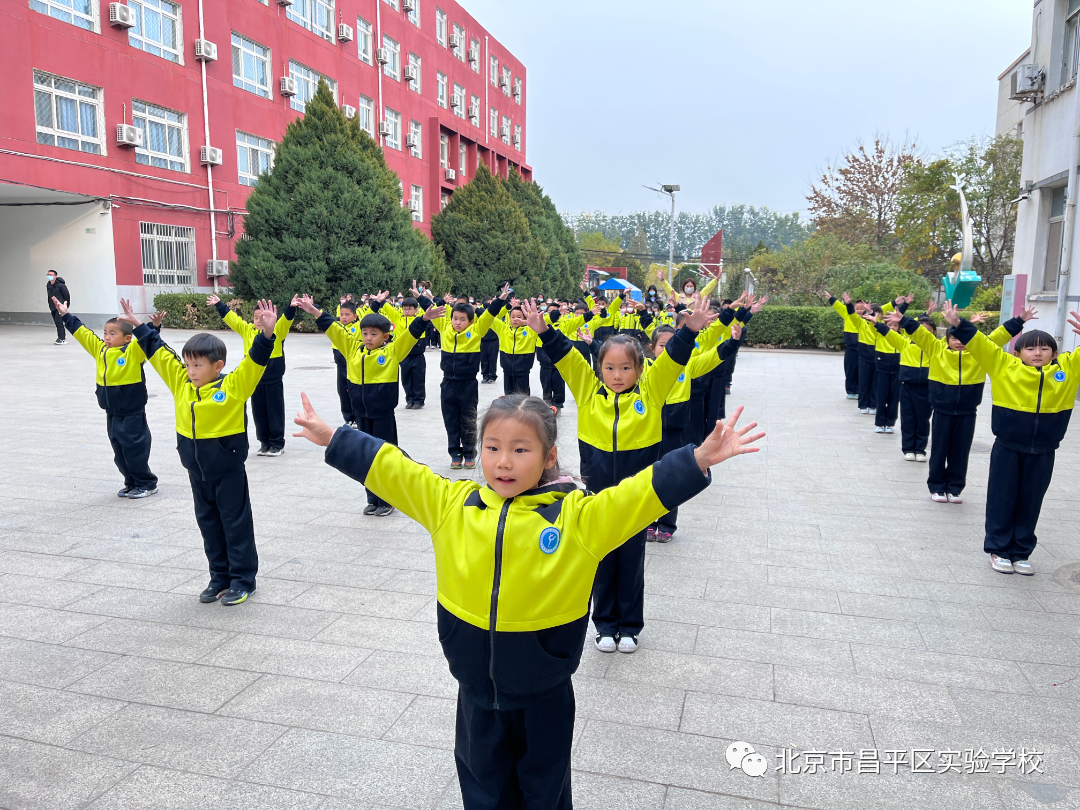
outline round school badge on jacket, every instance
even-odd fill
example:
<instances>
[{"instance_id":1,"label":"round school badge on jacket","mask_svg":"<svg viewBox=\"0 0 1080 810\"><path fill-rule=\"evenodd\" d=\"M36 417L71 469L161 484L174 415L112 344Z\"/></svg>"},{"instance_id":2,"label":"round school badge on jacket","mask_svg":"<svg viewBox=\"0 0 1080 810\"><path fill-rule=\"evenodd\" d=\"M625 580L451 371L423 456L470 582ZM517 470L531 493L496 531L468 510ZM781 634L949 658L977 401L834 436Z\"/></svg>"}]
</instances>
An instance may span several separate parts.
<instances>
[{"instance_id":1,"label":"round school badge on jacket","mask_svg":"<svg viewBox=\"0 0 1080 810\"><path fill-rule=\"evenodd\" d=\"M561 540L561 533L559 529L555 527L548 527L541 532L539 538L539 546L542 552L546 554L553 554L557 549Z\"/></svg>"},{"instance_id":2,"label":"round school badge on jacket","mask_svg":"<svg viewBox=\"0 0 1080 810\"><path fill-rule=\"evenodd\" d=\"M471 331L467 331L465 334L465 336L467 339L471 339Z\"/></svg>"},{"instance_id":3,"label":"round school badge on jacket","mask_svg":"<svg viewBox=\"0 0 1080 810\"><path fill-rule=\"evenodd\" d=\"M634 410L640 415L645 415L645 403L641 400L637 400L634 404Z\"/></svg>"},{"instance_id":4,"label":"round school badge on jacket","mask_svg":"<svg viewBox=\"0 0 1080 810\"><path fill-rule=\"evenodd\" d=\"M1054 375L1054 380L1060 383L1066 381L1066 373L1062 370L1058 370Z\"/></svg>"},{"instance_id":5,"label":"round school badge on jacket","mask_svg":"<svg viewBox=\"0 0 1080 810\"><path fill-rule=\"evenodd\" d=\"M376 361L378 365L385 365L387 361L386 357L385 355L382 355L378 356L377 361Z\"/></svg>"},{"instance_id":6,"label":"round school badge on jacket","mask_svg":"<svg viewBox=\"0 0 1080 810\"><path fill-rule=\"evenodd\" d=\"M685 373L680 373L679 378L678 376L677 382L681 383L685 381Z\"/></svg>"},{"instance_id":7,"label":"round school badge on jacket","mask_svg":"<svg viewBox=\"0 0 1080 810\"><path fill-rule=\"evenodd\" d=\"M117 359L116 364L117 366L122 367L126 365L126 358L122 356Z\"/></svg>"},{"instance_id":8,"label":"round school badge on jacket","mask_svg":"<svg viewBox=\"0 0 1080 810\"><path fill-rule=\"evenodd\" d=\"M212 400L217 403L221 403L225 401L226 397L226 393L222 390L217 390L212 396Z\"/></svg>"}]
</instances>

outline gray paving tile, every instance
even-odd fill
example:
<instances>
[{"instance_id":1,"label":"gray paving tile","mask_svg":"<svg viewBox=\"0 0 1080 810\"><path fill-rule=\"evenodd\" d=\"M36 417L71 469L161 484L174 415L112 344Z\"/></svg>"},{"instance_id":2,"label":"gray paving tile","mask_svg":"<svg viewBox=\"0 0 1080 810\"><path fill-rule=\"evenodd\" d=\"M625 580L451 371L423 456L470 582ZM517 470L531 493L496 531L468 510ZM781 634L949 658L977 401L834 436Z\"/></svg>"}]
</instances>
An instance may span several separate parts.
<instances>
[{"instance_id":1,"label":"gray paving tile","mask_svg":"<svg viewBox=\"0 0 1080 810\"><path fill-rule=\"evenodd\" d=\"M343 681L348 684L383 690L392 690L454 700L459 692L457 682L450 673L446 659L441 656L423 656L384 650L374 650Z\"/></svg>"},{"instance_id":2,"label":"gray paving tile","mask_svg":"<svg viewBox=\"0 0 1080 810\"><path fill-rule=\"evenodd\" d=\"M51 643L61 643L105 621L104 617L84 615L66 611L54 610L17 604L0 603L0 635Z\"/></svg>"},{"instance_id":3,"label":"gray paving tile","mask_svg":"<svg viewBox=\"0 0 1080 810\"><path fill-rule=\"evenodd\" d=\"M290 604L297 607L364 615L404 619L410 618L429 601L430 596L381 590L355 588L316 584L294 599Z\"/></svg>"},{"instance_id":4,"label":"gray paving tile","mask_svg":"<svg viewBox=\"0 0 1080 810\"><path fill-rule=\"evenodd\" d=\"M778 608L771 608L771 632L787 635L803 636L833 640L866 642L890 646L922 649L924 645L917 628L913 622L900 619L892 620L826 613L816 613Z\"/></svg>"},{"instance_id":5,"label":"gray paving tile","mask_svg":"<svg viewBox=\"0 0 1080 810\"><path fill-rule=\"evenodd\" d=\"M0 601L46 608L64 608L72 603L101 589L101 586L63 581L13 574L0 574Z\"/></svg>"},{"instance_id":6,"label":"gray paving tile","mask_svg":"<svg viewBox=\"0 0 1080 810\"><path fill-rule=\"evenodd\" d=\"M1030 685L1015 662L996 659L904 649L892 649L852 643L851 647L857 673L863 675L891 678L901 677L905 680L938 684L944 686L963 686L1003 692L1027 693L1031 691Z\"/></svg>"},{"instance_id":7,"label":"gray paving tile","mask_svg":"<svg viewBox=\"0 0 1080 810\"><path fill-rule=\"evenodd\" d=\"M89 805L88 810L192 810L196 808L228 807L237 810L315 810L323 800L323 796L215 778L209 776L143 765L133 774Z\"/></svg>"},{"instance_id":8,"label":"gray paving tile","mask_svg":"<svg viewBox=\"0 0 1080 810\"><path fill-rule=\"evenodd\" d=\"M677 689L704 691L764 699L772 699L772 668L769 664L717 658L705 655L692 655L642 648L632 656L613 655L604 677L609 680L649 684Z\"/></svg>"},{"instance_id":9,"label":"gray paving tile","mask_svg":"<svg viewBox=\"0 0 1080 810\"><path fill-rule=\"evenodd\" d=\"M82 807L108 790L135 770L139 766L113 758L88 755L53 746L0 735L0 807L8 807L19 810L52 810Z\"/></svg>"},{"instance_id":10,"label":"gray paving tile","mask_svg":"<svg viewBox=\"0 0 1080 810\"><path fill-rule=\"evenodd\" d=\"M1035 593L1034 598L1043 610L1055 613L1080 614L1080 593ZM1080 557L1079 552L1076 557Z\"/></svg>"},{"instance_id":11,"label":"gray paving tile","mask_svg":"<svg viewBox=\"0 0 1080 810\"><path fill-rule=\"evenodd\" d=\"M993 780L980 774L953 778L947 775L901 773L894 776L891 771L885 775L838 773L780 775L780 798L783 803L804 807L826 807L832 810L864 810L869 807L885 810L907 810L915 806L923 810L1003 810Z\"/></svg>"},{"instance_id":12,"label":"gray paving tile","mask_svg":"<svg viewBox=\"0 0 1080 810\"><path fill-rule=\"evenodd\" d=\"M614 681L576 676L573 680L578 719L611 720L618 717L621 722L632 725L674 730L678 729L684 698L684 691L628 681ZM633 711L625 711L631 707Z\"/></svg>"},{"instance_id":13,"label":"gray paving tile","mask_svg":"<svg viewBox=\"0 0 1080 810\"><path fill-rule=\"evenodd\" d=\"M199 659L199 663L227 668L329 681L341 681L369 656L370 650L309 641L243 634L237 634Z\"/></svg>"},{"instance_id":14,"label":"gray paving tile","mask_svg":"<svg viewBox=\"0 0 1080 810\"><path fill-rule=\"evenodd\" d=\"M975 723L986 716L986 705L994 706L993 720L1016 732L1027 732L1075 739L1075 733L1071 730L1080 727L1080 701L1066 698L1051 698L1033 695L1009 695L1007 700L1002 700L1000 693L958 687L950 689L956 705L965 722Z\"/></svg>"},{"instance_id":15,"label":"gray paving tile","mask_svg":"<svg viewBox=\"0 0 1080 810\"><path fill-rule=\"evenodd\" d=\"M198 665L131 657L123 657L85 677L68 687L71 692L95 695L133 702L194 711L213 712L259 677L255 674Z\"/></svg>"},{"instance_id":16,"label":"gray paving tile","mask_svg":"<svg viewBox=\"0 0 1080 810\"><path fill-rule=\"evenodd\" d=\"M1028 633L1014 633L995 630L976 630L968 628L955 628L942 625L928 624L920 627L920 633L929 651L1043 663L1057 663L1069 666L1080 666L1080 647L1072 639L1044 636Z\"/></svg>"},{"instance_id":17,"label":"gray paving tile","mask_svg":"<svg viewBox=\"0 0 1080 810\"><path fill-rule=\"evenodd\" d=\"M366 648L393 651L420 655L443 656L436 629L426 623L385 618L353 615L345 615L315 636L315 640L347 645L358 644Z\"/></svg>"},{"instance_id":18,"label":"gray paving tile","mask_svg":"<svg viewBox=\"0 0 1080 810\"><path fill-rule=\"evenodd\" d=\"M1040 810L1047 805L1053 805L1054 810L1078 810L1080 806L1080 790L1066 788L1055 785L1049 785L1029 782L1019 779L996 779L994 783L1004 807L1008 810Z\"/></svg>"},{"instance_id":19,"label":"gray paving tile","mask_svg":"<svg viewBox=\"0 0 1080 810\"><path fill-rule=\"evenodd\" d=\"M789 567L770 565L768 572L770 584L782 586L813 588L820 588L829 590L876 594L886 596L895 596L899 595L895 581L891 576L859 573L818 570L807 568Z\"/></svg>"},{"instance_id":20,"label":"gray paving tile","mask_svg":"<svg viewBox=\"0 0 1080 810\"><path fill-rule=\"evenodd\" d=\"M50 579L61 579L69 576L74 572L92 565L90 561L57 556L52 554L47 554L13 551L8 551L0 554L0 572L12 574Z\"/></svg>"},{"instance_id":21,"label":"gray paving tile","mask_svg":"<svg viewBox=\"0 0 1080 810\"><path fill-rule=\"evenodd\" d=\"M66 747L91 753L118 757L124 760L223 777L233 777L286 731L284 727L270 724L144 705L129 704L119 711L68 742Z\"/></svg>"},{"instance_id":22,"label":"gray paving tile","mask_svg":"<svg viewBox=\"0 0 1080 810\"><path fill-rule=\"evenodd\" d=\"M663 810L666 791L664 786L650 783L581 772L573 770L571 787L574 807L578 810Z\"/></svg>"},{"instance_id":23,"label":"gray paving tile","mask_svg":"<svg viewBox=\"0 0 1080 810\"><path fill-rule=\"evenodd\" d=\"M123 702L74 694L53 689L0 680L0 728L7 735L33 741L61 745L117 712L124 706Z\"/></svg>"},{"instance_id":24,"label":"gray paving tile","mask_svg":"<svg viewBox=\"0 0 1080 810\"><path fill-rule=\"evenodd\" d=\"M417 696L383 736L384 740L407 743L452 751L455 744L456 700L422 696Z\"/></svg>"},{"instance_id":25,"label":"gray paving tile","mask_svg":"<svg viewBox=\"0 0 1080 810\"><path fill-rule=\"evenodd\" d=\"M708 626L716 626L765 631L769 628L769 609L764 607L676 597L669 597L653 595L645 599L644 608L644 616L647 628L650 620L676 621Z\"/></svg>"},{"instance_id":26,"label":"gray paving tile","mask_svg":"<svg viewBox=\"0 0 1080 810\"><path fill-rule=\"evenodd\" d=\"M901 596L940 602L953 602L962 604L1035 610L1041 609L1035 595L1021 590L964 583L934 583L923 580L902 579L897 581L897 587Z\"/></svg>"},{"instance_id":27,"label":"gray paving tile","mask_svg":"<svg viewBox=\"0 0 1080 810\"><path fill-rule=\"evenodd\" d=\"M808 611L840 613L840 604L834 591L821 589L783 586L758 583L749 583L725 581L709 579L705 595L705 599L768 607L785 607Z\"/></svg>"},{"instance_id":28,"label":"gray paving tile","mask_svg":"<svg viewBox=\"0 0 1080 810\"><path fill-rule=\"evenodd\" d=\"M989 626L977 606L947 602L938 602L907 598L858 593L840 592L839 599L843 614L883 619L900 619L911 622L944 624L986 630Z\"/></svg>"},{"instance_id":29,"label":"gray paving tile","mask_svg":"<svg viewBox=\"0 0 1080 810\"><path fill-rule=\"evenodd\" d=\"M191 578L191 571L184 569L175 569L159 565L138 565L127 562L110 562L94 563L65 576L66 580L76 582L153 591L168 591Z\"/></svg>"},{"instance_id":30,"label":"gray paving tile","mask_svg":"<svg viewBox=\"0 0 1080 810\"><path fill-rule=\"evenodd\" d=\"M114 660L116 656L111 654L70 648L57 645L12 638L0 637L0 679L59 689L98 669Z\"/></svg>"},{"instance_id":31,"label":"gray paving tile","mask_svg":"<svg viewBox=\"0 0 1080 810\"><path fill-rule=\"evenodd\" d=\"M789 636L766 632L753 632L724 628L711 628L701 627L697 635L696 653L703 655L803 667L819 667L837 671L855 671L848 643L798 636Z\"/></svg>"},{"instance_id":32,"label":"gray paving tile","mask_svg":"<svg viewBox=\"0 0 1080 810\"><path fill-rule=\"evenodd\" d=\"M68 646L92 650L185 662L194 662L232 637L231 633L181 625L174 625L113 618L66 642Z\"/></svg>"},{"instance_id":33,"label":"gray paving tile","mask_svg":"<svg viewBox=\"0 0 1080 810\"><path fill-rule=\"evenodd\" d=\"M1080 623L1073 615L1058 613L1051 613L1041 610L1017 610L1005 608L980 607L992 629L1008 632L1019 632L1044 636L1062 636L1080 638Z\"/></svg>"},{"instance_id":34,"label":"gray paving tile","mask_svg":"<svg viewBox=\"0 0 1080 810\"><path fill-rule=\"evenodd\" d=\"M776 810L778 805L711 793L690 790L674 787L669 787L665 798L664 810Z\"/></svg>"}]
</instances>

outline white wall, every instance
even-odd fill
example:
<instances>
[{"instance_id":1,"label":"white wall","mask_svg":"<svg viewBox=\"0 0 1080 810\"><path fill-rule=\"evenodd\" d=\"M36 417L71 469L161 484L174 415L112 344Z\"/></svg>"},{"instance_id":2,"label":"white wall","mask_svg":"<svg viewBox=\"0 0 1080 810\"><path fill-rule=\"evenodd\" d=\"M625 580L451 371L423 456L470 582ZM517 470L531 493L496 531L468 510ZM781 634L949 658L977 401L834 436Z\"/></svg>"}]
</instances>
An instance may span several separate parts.
<instances>
[{"instance_id":1,"label":"white wall","mask_svg":"<svg viewBox=\"0 0 1080 810\"><path fill-rule=\"evenodd\" d=\"M89 325L97 326L118 311L118 303L111 215L100 215L101 205L89 204L74 206L48 206L0 207L0 323L52 323L46 299L46 272L53 268L65 280L71 294L72 310Z\"/></svg>"}]
</instances>

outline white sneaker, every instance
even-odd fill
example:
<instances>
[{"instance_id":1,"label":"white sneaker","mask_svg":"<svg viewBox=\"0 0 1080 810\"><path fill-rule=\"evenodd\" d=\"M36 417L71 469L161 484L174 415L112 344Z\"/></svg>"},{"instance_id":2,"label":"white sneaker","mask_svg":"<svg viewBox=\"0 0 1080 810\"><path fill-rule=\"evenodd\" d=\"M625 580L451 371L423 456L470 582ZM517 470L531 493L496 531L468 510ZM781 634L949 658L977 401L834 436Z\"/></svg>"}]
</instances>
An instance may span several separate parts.
<instances>
[{"instance_id":1,"label":"white sneaker","mask_svg":"<svg viewBox=\"0 0 1080 810\"><path fill-rule=\"evenodd\" d=\"M932 501L939 503L944 503L948 502L947 496L943 493L932 493L931 496Z\"/></svg>"},{"instance_id":2,"label":"white sneaker","mask_svg":"<svg viewBox=\"0 0 1080 810\"><path fill-rule=\"evenodd\" d=\"M607 653L613 653L617 650L617 645L614 637L597 635L595 641L596 647L600 652Z\"/></svg>"},{"instance_id":3,"label":"white sneaker","mask_svg":"<svg viewBox=\"0 0 1080 810\"><path fill-rule=\"evenodd\" d=\"M947 498L948 502L954 504L962 504L963 502L962 497L958 495L947 494Z\"/></svg>"},{"instance_id":4,"label":"white sneaker","mask_svg":"<svg viewBox=\"0 0 1080 810\"><path fill-rule=\"evenodd\" d=\"M927 458L926 454L922 453L915 453L915 461L918 462L923 463L927 462Z\"/></svg>"},{"instance_id":5,"label":"white sneaker","mask_svg":"<svg viewBox=\"0 0 1080 810\"><path fill-rule=\"evenodd\" d=\"M904 453L904 460L911 462L916 462L916 453Z\"/></svg>"},{"instance_id":6,"label":"white sneaker","mask_svg":"<svg viewBox=\"0 0 1080 810\"><path fill-rule=\"evenodd\" d=\"M886 426L884 432L887 434L892 434L895 432L893 427L889 426Z\"/></svg>"},{"instance_id":7,"label":"white sneaker","mask_svg":"<svg viewBox=\"0 0 1080 810\"><path fill-rule=\"evenodd\" d=\"M1014 572L1026 576L1031 576L1035 573L1033 568L1028 560L1018 560L1012 562Z\"/></svg>"},{"instance_id":8,"label":"white sneaker","mask_svg":"<svg viewBox=\"0 0 1080 810\"><path fill-rule=\"evenodd\" d=\"M876 408L870 408L869 411L870 414L876 414Z\"/></svg>"},{"instance_id":9,"label":"white sneaker","mask_svg":"<svg viewBox=\"0 0 1080 810\"><path fill-rule=\"evenodd\" d=\"M860 413L863 414L868 414L870 413L870 409L866 408L860 408Z\"/></svg>"},{"instance_id":10,"label":"white sneaker","mask_svg":"<svg viewBox=\"0 0 1080 810\"><path fill-rule=\"evenodd\" d=\"M629 635L620 637L617 648L620 653L632 654L638 649L638 644L636 636Z\"/></svg>"},{"instance_id":11,"label":"white sneaker","mask_svg":"<svg viewBox=\"0 0 1080 810\"><path fill-rule=\"evenodd\" d=\"M990 558L991 566L995 571L1006 574L1011 574L1015 572L1014 564L1008 560L995 554L991 553Z\"/></svg>"},{"instance_id":12,"label":"white sneaker","mask_svg":"<svg viewBox=\"0 0 1080 810\"><path fill-rule=\"evenodd\" d=\"M886 428L883 426L878 426L875 428L875 432L879 434L883 434L886 432Z\"/></svg>"}]
</instances>

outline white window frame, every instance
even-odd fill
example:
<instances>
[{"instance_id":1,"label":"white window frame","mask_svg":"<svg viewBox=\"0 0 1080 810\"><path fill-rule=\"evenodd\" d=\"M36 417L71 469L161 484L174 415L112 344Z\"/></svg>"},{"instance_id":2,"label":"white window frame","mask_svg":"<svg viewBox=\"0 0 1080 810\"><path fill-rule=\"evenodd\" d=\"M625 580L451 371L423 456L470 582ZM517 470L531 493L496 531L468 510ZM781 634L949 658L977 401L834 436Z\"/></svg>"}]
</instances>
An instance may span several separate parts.
<instances>
[{"instance_id":1,"label":"white window frame","mask_svg":"<svg viewBox=\"0 0 1080 810\"><path fill-rule=\"evenodd\" d=\"M436 40L438 44L445 48L448 44L448 39L447 14L441 9L436 7Z\"/></svg>"},{"instance_id":2,"label":"white window frame","mask_svg":"<svg viewBox=\"0 0 1080 810\"><path fill-rule=\"evenodd\" d=\"M409 65L415 69L416 75L416 80L408 82L410 89L417 93L422 93L422 62L421 57L414 53L410 52L408 56Z\"/></svg>"},{"instance_id":3,"label":"white window frame","mask_svg":"<svg viewBox=\"0 0 1080 810\"><path fill-rule=\"evenodd\" d=\"M271 49L243 35L233 31L231 35L231 47L233 63L233 86L267 99L271 98L270 84L272 80ZM243 75L245 70L245 58L249 59L257 75L259 63L263 64L265 84L259 84L257 76L253 79ZM238 65L241 73L237 74ZM260 55L259 50L265 52Z\"/></svg>"},{"instance_id":4,"label":"white window frame","mask_svg":"<svg viewBox=\"0 0 1080 810\"><path fill-rule=\"evenodd\" d=\"M1056 292L1061 281L1061 264L1064 251L1063 238L1065 215L1067 208L1067 186L1046 189L1050 196L1049 217L1047 221L1047 250L1044 262L1042 290L1046 292ZM1053 204L1053 196L1057 191L1061 191L1061 199L1060 212L1055 214ZM1051 269L1051 263L1057 266Z\"/></svg>"},{"instance_id":5,"label":"white window frame","mask_svg":"<svg viewBox=\"0 0 1080 810\"><path fill-rule=\"evenodd\" d=\"M522 88L522 79L519 77L514 77L514 91L513 95L516 103L521 104Z\"/></svg>"},{"instance_id":6,"label":"white window frame","mask_svg":"<svg viewBox=\"0 0 1080 810\"><path fill-rule=\"evenodd\" d=\"M504 95L510 97L512 90L512 72L509 68L504 66L502 69L502 77L506 79L505 84L501 89Z\"/></svg>"},{"instance_id":7,"label":"white window frame","mask_svg":"<svg viewBox=\"0 0 1080 810\"><path fill-rule=\"evenodd\" d=\"M440 133L440 168L445 169L449 168L449 135L446 133Z\"/></svg>"},{"instance_id":8,"label":"white window frame","mask_svg":"<svg viewBox=\"0 0 1080 810\"><path fill-rule=\"evenodd\" d=\"M382 46L387 52L388 56L388 60L383 66L384 75L397 81L400 81L401 66L400 55L400 44L388 36L384 34Z\"/></svg>"},{"instance_id":9,"label":"white window frame","mask_svg":"<svg viewBox=\"0 0 1080 810\"><path fill-rule=\"evenodd\" d=\"M358 16L357 19L357 38L358 58L363 62L369 65L373 65L374 47L374 30L370 22Z\"/></svg>"},{"instance_id":10,"label":"white window frame","mask_svg":"<svg viewBox=\"0 0 1080 810\"><path fill-rule=\"evenodd\" d=\"M408 21L418 28L420 27L420 8L419 10L420 0L413 0L413 9L406 14Z\"/></svg>"},{"instance_id":11,"label":"white window frame","mask_svg":"<svg viewBox=\"0 0 1080 810\"><path fill-rule=\"evenodd\" d=\"M498 110L494 108L490 108L490 135L493 137L498 137L498 127L499 117Z\"/></svg>"},{"instance_id":12,"label":"white window frame","mask_svg":"<svg viewBox=\"0 0 1080 810\"><path fill-rule=\"evenodd\" d=\"M369 133L372 137L377 139L375 116L375 104L373 99L362 94L359 96L358 109L358 117L360 127ZM365 118L367 123L365 124Z\"/></svg>"},{"instance_id":13,"label":"white window frame","mask_svg":"<svg viewBox=\"0 0 1080 810\"><path fill-rule=\"evenodd\" d=\"M476 62L471 62L472 70L476 73L480 73L480 41L473 37L470 41L470 51L475 47L477 58Z\"/></svg>"},{"instance_id":14,"label":"white window frame","mask_svg":"<svg viewBox=\"0 0 1080 810\"><path fill-rule=\"evenodd\" d=\"M336 81L294 60L289 60L289 75L296 81L298 93L290 98L290 105L292 109L303 113L306 109L306 102L312 98L316 92L319 78L324 79L330 88L336 104L337 98L337 85Z\"/></svg>"},{"instance_id":15,"label":"white window frame","mask_svg":"<svg viewBox=\"0 0 1080 810\"><path fill-rule=\"evenodd\" d=\"M423 187L412 183L411 188L411 195L410 200L418 202L417 209L412 211L412 218L414 222L423 222Z\"/></svg>"},{"instance_id":16,"label":"white window frame","mask_svg":"<svg viewBox=\"0 0 1080 810\"><path fill-rule=\"evenodd\" d=\"M1068 3L1066 7L1066 18L1064 22L1064 33L1062 51L1062 69L1061 84L1063 85L1076 78L1080 64L1080 4L1074 4L1077 6L1070 12L1069 10L1073 3Z\"/></svg>"},{"instance_id":17,"label":"white window frame","mask_svg":"<svg viewBox=\"0 0 1080 810\"><path fill-rule=\"evenodd\" d=\"M177 171L188 172L190 164L188 142L187 117L184 113L138 99L132 99L132 121L134 126L139 127L142 119L143 145L135 148L136 161L142 164ZM166 151L152 148L151 137L151 125L165 128ZM179 138L179 155L167 148L171 145L174 130ZM164 166L158 165L154 160L165 162ZM176 168L175 163L181 164L181 168Z\"/></svg>"},{"instance_id":18,"label":"white window frame","mask_svg":"<svg viewBox=\"0 0 1080 810\"><path fill-rule=\"evenodd\" d=\"M99 4L97 0L29 0L30 9L75 26L96 33L100 33ZM90 8L88 13L76 10L74 7L81 3Z\"/></svg>"},{"instance_id":19,"label":"white window frame","mask_svg":"<svg viewBox=\"0 0 1080 810\"><path fill-rule=\"evenodd\" d=\"M519 124L514 124L514 137L517 143L514 147L519 151L521 151L522 133L522 126Z\"/></svg>"},{"instance_id":20,"label":"white window frame","mask_svg":"<svg viewBox=\"0 0 1080 810\"><path fill-rule=\"evenodd\" d=\"M56 147L70 149L88 154L106 155L105 124L103 114L103 89L42 71L34 71L33 81L37 142ZM57 101L58 97L74 103L77 132L58 129ZM49 95L49 125L41 123L38 108L39 97ZM84 125L92 122L95 130L94 135L83 134ZM72 85L72 91L57 86L57 81ZM72 141L74 145L60 143L60 139Z\"/></svg>"},{"instance_id":21,"label":"white window frame","mask_svg":"<svg viewBox=\"0 0 1080 810\"><path fill-rule=\"evenodd\" d=\"M385 3L390 6L393 10L398 11L399 7L398 0L384 0Z\"/></svg>"},{"instance_id":22,"label":"white window frame","mask_svg":"<svg viewBox=\"0 0 1080 810\"><path fill-rule=\"evenodd\" d=\"M236 129L238 183L247 186L255 186L260 176L272 170L276 149L276 143L272 140ZM256 158L259 171L250 171L253 165L252 158ZM246 161L249 168L246 172L242 169ZM245 158L242 153L247 153ZM265 171L262 170L265 163Z\"/></svg>"},{"instance_id":23,"label":"white window frame","mask_svg":"<svg viewBox=\"0 0 1080 810\"><path fill-rule=\"evenodd\" d=\"M511 144L511 119L509 116L503 115L501 121L500 132L505 131L505 134L501 134L500 136L503 143L509 145Z\"/></svg>"},{"instance_id":24,"label":"white window frame","mask_svg":"<svg viewBox=\"0 0 1080 810\"><path fill-rule=\"evenodd\" d=\"M455 22L453 25L453 31L458 37L461 46L454 51L454 54L458 60L464 62L466 58L465 46L466 32L464 28L459 24Z\"/></svg>"},{"instance_id":25,"label":"white window frame","mask_svg":"<svg viewBox=\"0 0 1080 810\"><path fill-rule=\"evenodd\" d=\"M460 178L464 183L467 171L467 144L459 142L459 170Z\"/></svg>"},{"instance_id":26,"label":"white window frame","mask_svg":"<svg viewBox=\"0 0 1080 810\"><path fill-rule=\"evenodd\" d=\"M499 73L499 61L496 56L492 55L489 60L489 74L490 82L493 86L497 86Z\"/></svg>"},{"instance_id":27,"label":"white window frame","mask_svg":"<svg viewBox=\"0 0 1080 810\"><path fill-rule=\"evenodd\" d=\"M301 27L330 42L335 42L335 33L336 15L334 5L334 0L295 0L292 4L286 7L286 17Z\"/></svg>"},{"instance_id":28,"label":"white window frame","mask_svg":"<svg viewBox=\"0 0 1080 810\"><path fill-rule=\"evenodd\" d=\"M423 147L422 149L423 139L422 123L414 119L410 121L409 134L413 136L416 140L417 146L410 149L411 156L418 159L422 159Z\"/></svg>"},{"instance_id":29,"label":"white window frame","mask_svg":"<svg viewBox=\"0 0 1080 810\"><path fill-rule=\"evenodd\" d=\"M448 77L440 71L437 74L437 102L440 107L448 108Z\"/></svg>"},{"instance_id":30,"label":"white window frame","mask_svg":"<svg viewBox=\"0 0 1080 810\"><path fill-rule=\"evenodd\" d=\"M130 46L181 65L184 64L183 54L184 46L181 5L170 0L128 0L127 4L129 8L133 9L138 22L135 27L128 29L128 41ZM145 33L145 23L148 6L151 13L165 20L173 21L173 47L167 46L163 42L150 40Z\"/></svg>"},{"instance_id":31,"label":"white window frame","mask_svg":"<svg viewBox=\"0 0 1080 810\"><path fill-rule=\"evenodd\" d=\"M460 118L466 118L466 113L465 106L467 97L466 88L458 83L454 83L454 94L459 100L458 106L454 108L454 115Z\"/></svg>"},{"instance_id":32,"label":"white window frame","mask_svg":"<svg viewBox=\"0 0 1080 810\"><path fill-rule=\"evenodd\" d=\"M469 118L470 122L475 126L479 126L481 106L479 96L475 95L471 95L470 108L475 107L477 111L477 115L475 118L471 116Z\"/></svg>"},{"instance_id":33,"label":"white window frame","mask_svg":"<svg viewBox=\"0 0 1080 810\"><path fill-rule=\"evenodd\" d=\"M384 121L390 123L391 127L391 134L384 138L385 145L401 152L402 146L401 113L387 107L384 110Z\"/></svg>"},{"instance_id":34,"label":"white window frame","mask_svg":"<svg viewBox=\"0 0 1080 810\"><path fill-rule=\"evenodd\" d=\"M144 285L174 287L193 287L196 280L196 253L194 228L161 223L140 222L141 252Z\"/></svg>"}]
</instances>

